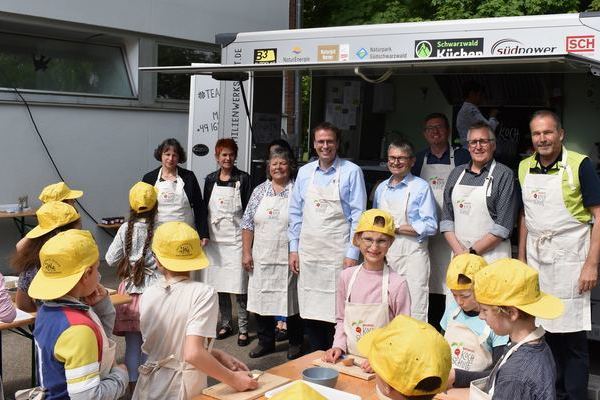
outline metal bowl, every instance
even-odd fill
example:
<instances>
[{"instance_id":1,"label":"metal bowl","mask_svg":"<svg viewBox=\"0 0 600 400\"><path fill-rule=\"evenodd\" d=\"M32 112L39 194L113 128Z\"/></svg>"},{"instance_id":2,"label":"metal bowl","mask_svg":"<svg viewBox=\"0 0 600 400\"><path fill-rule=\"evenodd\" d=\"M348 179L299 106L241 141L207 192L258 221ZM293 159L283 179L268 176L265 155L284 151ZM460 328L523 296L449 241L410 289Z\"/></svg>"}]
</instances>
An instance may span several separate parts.
<instances>
[{"instance_id":1,"label":"metal bowl","mask_svg":"<svg viewBox=\"0 0 600 400\"><path fill-rule=\"evenodd\" d=\"M332 388L336 385L339 376L339 372L335 370L330 368L318 367L313 367L302 370L302 376L303 380Z\"/></svg>"}]
</instances>

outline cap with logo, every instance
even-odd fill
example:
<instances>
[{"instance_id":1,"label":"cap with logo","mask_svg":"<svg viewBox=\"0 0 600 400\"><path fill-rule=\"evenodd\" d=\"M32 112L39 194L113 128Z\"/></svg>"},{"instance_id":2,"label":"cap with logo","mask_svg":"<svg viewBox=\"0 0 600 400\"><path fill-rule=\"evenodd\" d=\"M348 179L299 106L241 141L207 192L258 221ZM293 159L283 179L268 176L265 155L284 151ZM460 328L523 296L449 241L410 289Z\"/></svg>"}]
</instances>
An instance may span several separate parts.
<instances>
[{"instance_id":1,"label":"cap with logo","mask_svg":"<svg viewBox=\"0 0 600 400\"><path fill-rule=\"evenodd\" d=\"M158 190L153 186L147 183L143 182L138 182L134 185L133 185L129 192L129 203L131 208L137 213L148 211L152 209L155 205L157 201Z\"/></svg>"},{"instance_id":2,"label":"cap with logo","mask_svg":"<svg viewBox=\"0 0 600 400\"><path fill-rule=\"evenodd\" d=\"M448 288L452 290L467 290L472 289L475 274L487 265L487 263L483 257L477 255L465 253L467 254L461 254L454 257L449 264L446 276L446 283ZM459 283L459 275L463 275L472 281L469 283Z\"/></svg>"},{"instance_id":3,"label":"cap with logo","mask_svg":"<svg viewBox=\"0 0 600 400\"><path fill-rule=\"evenodd\" d=\"M478 302L486 305L507 306L513 306L531 315L545 319L556 319L564 313L564 303L558 298L540 291L538 271L519 260L506 258L498 260L490 264L475 275L474 284L475 297Z\"/></svg>"},{"instance_id":4,"label":"cap with logo","mask_svg":"<svg viewBox=\"0 0 600 400\"><path fill-rule=\"evenodd\" d=\"M36 216L39 224L26 234L26 237L31 239L39 237L59 227L63 226L80 219L80 217L75 208L68 204L58 201L51 201L44 204L36 211Z\"/></svg>"},{"instance_id":5,"label":"cap with logo","mask_svg":"<svg viewBox=\"0 0 600 400\"><path fill-rule=\"evenodd\" d=\"M391 237L395 237L395 226L393 216L386 211L379 209L370 209L363 212L360 217L355 232L355 234L367 231L373 231L382 233ZM383 218L384 222L383 226L375 223L378 217ZM353 241L356 242L357 238L355 236Z\"/></svg>"},{"instance_id":6,"label":"cap with logo","mask_svg":"<svg viewBox=\"0 0 600 400\"><path fill-rule=\"evenodd\" d=\"M183 222L176 222L172 221L160 225L155 231L152 243L152 250L162 266L168 270L178 272L198 270L207 267L209 263L207 258L203 251L198 233L191 227Z\"/></svg>"},{"instance_id":7,"label":"cap with logo","mask_svg":"<svg viewBox=\"0 0 600 400\"><path fill-rule=\"evenodd\" d=\"M284 390L278 393L271 397L271 400L327 400L327 398L322 395L310 386L302 381L297 381Z\"/></svg>"},{"instance_id":8,"label":"cap with logo","mask_svg":"<svg viewBox=\"0 0 600 400\"><path fill-rule=\"evenodd\" d=\"M447 381L451 366L451 350L446 340L429 324L404 315L399 315L383 328L376 329L368 333L359 340L358 347L361 354L368 358L371 366L375 373L384 381L404 396L416 396L436 394L446 389ZM429 390L419 388L418 384L426 379L430 379L439 384Z\"/></svg>"},{"instance_id":9,"label":"cap with logo","mask_svg":"<svg viewBox=\"0 0 600 400\"><path fill-rule=\"evenodd\" d=\"M86 270L97 262L99 258L98 248L90 232L83 230L72 229L59 233L48 240L42 247L39 254L40 262L40 268L32 281L28 291L29 296L36 299L49 300L60 298L69 292L79 281Z\"/></svg>"},{"instance_id":10,"label":"cap with logo","mask_svg":"<svg viewBox=\"0 0 600 400\"><path fill-rule=\"evenodd\" d=\"M66 183L62 182L57 182L59 183L52 184L45 187L39 195L39 199L44 203L51 201L60 201L79 198L83 195L83 191L79 190L74 190L70 189Z\"/></svg>"}]
</instances>

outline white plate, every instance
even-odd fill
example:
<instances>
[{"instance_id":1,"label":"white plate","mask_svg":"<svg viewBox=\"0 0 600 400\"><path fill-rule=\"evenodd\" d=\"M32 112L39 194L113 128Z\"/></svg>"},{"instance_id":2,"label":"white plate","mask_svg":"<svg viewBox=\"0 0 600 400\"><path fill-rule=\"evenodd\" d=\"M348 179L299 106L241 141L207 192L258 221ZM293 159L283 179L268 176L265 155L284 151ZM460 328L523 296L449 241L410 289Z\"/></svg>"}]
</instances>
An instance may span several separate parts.
<instances>
[{"instance_id":1,"label":"white plate","mask_svg":"<svg viewBox=\"0 0 600 400\"><path fill-rule=\"evenodd\" d=\"M302 380L300 380L314 389L329 400L361 400L360 396L342 391ZM299 381L293 381L285 385L272 390L265 393L265 397L268 399L272 397L276 394L284 390L294 383Z\"/></svg>"},{"instance_id":2,"label":"white plate","mask_svg":"<svg viewBox=\"0 0 600 400\"><path fill-rule=\"evenodd\" d=\"M16 288L18 280L18 276L4 276L5 286L6 289L11 289Z\"/></svg>"}]
</instances>

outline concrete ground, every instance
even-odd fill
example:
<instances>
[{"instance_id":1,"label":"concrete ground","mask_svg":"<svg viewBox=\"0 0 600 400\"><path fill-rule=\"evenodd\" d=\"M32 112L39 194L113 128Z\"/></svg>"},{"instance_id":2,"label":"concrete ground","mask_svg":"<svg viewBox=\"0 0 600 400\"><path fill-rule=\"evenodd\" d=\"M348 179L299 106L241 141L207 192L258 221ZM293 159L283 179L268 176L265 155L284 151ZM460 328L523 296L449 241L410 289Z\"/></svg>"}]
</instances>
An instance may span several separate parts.
<instances>
[{"instance_id":1,"label":"concrete ground","mask_svg":"<svg viewBox=\"0 0 600 400\"><path fill-rule=\"evenodd\" d=\"M14 391L30 387L31 367L31 341L12 332L2 332L2 343L3 365L2 378L4 386L5 399L14 399ZM254 319L250 317L250 333L251 343L245 347L238 347L237 342L237 334L223 340L216 341L215 347L228 352L247 364L250 369L265 370L287 361L287 342L277 343L276 352L258 359L250 359L247 354L257 343L255 332ZM600 375L600 342L590 341L591 374ZM118 282L114 269L108 268L104 262L101 266L102 282L108 287L117 288ZM124 339L116 336L117 344L117 361L122 362L124 351ZM215 381L209 380L209 385ZM233 301L234 307L237 302Z\"/></svg>"}]
</instances>

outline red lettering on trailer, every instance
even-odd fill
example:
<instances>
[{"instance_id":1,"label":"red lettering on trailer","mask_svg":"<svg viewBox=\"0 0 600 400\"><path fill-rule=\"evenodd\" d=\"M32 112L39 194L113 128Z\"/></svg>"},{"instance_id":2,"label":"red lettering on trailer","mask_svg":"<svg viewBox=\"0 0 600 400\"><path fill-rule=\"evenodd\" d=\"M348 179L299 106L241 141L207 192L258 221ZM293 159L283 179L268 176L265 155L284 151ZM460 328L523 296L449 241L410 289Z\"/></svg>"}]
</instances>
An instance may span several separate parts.
<instances>
[{"instance_id":1,"label":"red lettering on trailer","mask_svg":"<svg viewBox=\"0 0 600 400\"><path fill-rule=\"evenodd\" d=\"M566 52L595 52L595 35L583 35L581 36L566 36Z\"/></svg>"}]
</instances>

